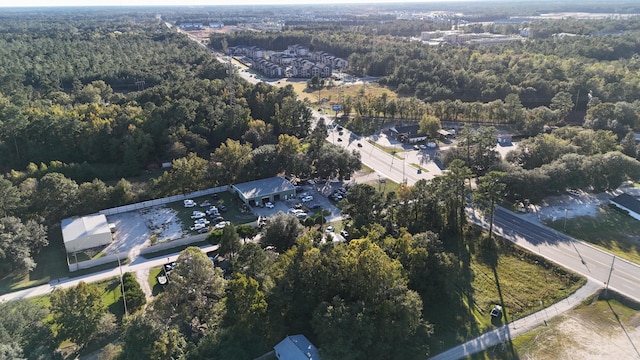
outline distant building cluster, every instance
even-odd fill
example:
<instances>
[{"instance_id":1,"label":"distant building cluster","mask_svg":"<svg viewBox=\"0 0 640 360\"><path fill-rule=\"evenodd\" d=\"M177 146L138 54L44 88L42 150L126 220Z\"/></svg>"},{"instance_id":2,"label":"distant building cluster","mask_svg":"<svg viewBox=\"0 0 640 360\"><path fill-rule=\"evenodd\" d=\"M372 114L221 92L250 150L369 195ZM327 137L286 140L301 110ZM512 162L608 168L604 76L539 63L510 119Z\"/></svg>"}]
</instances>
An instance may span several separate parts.
<instances>
[{"instance_id":1,"label":"distant building cluster","mask_svg":"<svg viewBox=\"0 0 640 360\"><path fill-rule=\"evenodd\" d=\"M205 25L204 23L200 22L185 22L179 24L180 29L188 31L189 30L200 30L208 27L209 28L222 28L224 27L224 23L220 22L210 22L209 24Z\"/></svg>"},{"instance_id":2,"label":"distant building cluster","mask_svg":"<svg viewBox=\"0 0 640 360\"><path fill-rule=\"evenodd\" d=\"M426 43L436 45L444 42L459 45L469 45L474 44L487 45L500 44L515 41L519 41L523 40L523 36L515 36L487 33L466 33L461 30L453 30L443 31L437 30L439 31L425 31L421 33L421 40Z\"/></svg>"},{"instance_id":3,"label":"distant building cluster","mask_svg":"<svg viewBox=\"0 0 640 360\"><path fill-rule=\"evenodd\" d=\"M270 52L264 49L254 46L246 46L242 45L228 48L228 54L237 57L243 57L245 63L250 64L255 71L258 71L270 77L286 77L309 78L315 76L324 77L330 77L334 71L346 71L349 65L348 61L324 51L311 52L307 47L297 44L288 46L284 52Z\"/></svg>"}]
</instances>

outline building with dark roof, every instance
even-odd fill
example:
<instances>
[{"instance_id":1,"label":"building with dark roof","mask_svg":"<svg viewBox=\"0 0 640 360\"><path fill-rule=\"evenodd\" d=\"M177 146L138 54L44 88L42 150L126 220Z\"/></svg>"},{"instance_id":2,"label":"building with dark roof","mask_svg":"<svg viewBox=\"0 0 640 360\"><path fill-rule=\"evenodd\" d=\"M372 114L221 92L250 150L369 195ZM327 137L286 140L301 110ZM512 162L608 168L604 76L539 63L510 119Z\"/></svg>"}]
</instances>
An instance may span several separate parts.
<instances>
[{"instance_id":1,"label":"building with dark roof","mask_svg":"<svg viewBox=\"0 0 640 360\"><path fill-rule=\"evenodd\" d=\"M279 360L319 360L321 359L317 348L303 335L299 334L299 335L288 336L279 343L274 346L275 354Z\"/></svg>"},{"instance_id":2,"label":"building with dark roof","mask_svg":"<svg viewBox=\"0 0 640 360\"><path fill-rule=\"evenodd\" d=\"M615 197L610 200L612 204L621 209L627 211L630 216L637 220L640 220L640 203L637 199L630 195L624 193Z\"/></svg>"},{"instance_id":3,"label":"building with dark roof","mask_svg":"<svg viewBox=\"0 0 640 360\"><path fill-rule=\"evenodd\" d=\"M287 180L281 177L273 177L234 185L232 187L233 192L237 193L241 200L249 206L260 206L267 202L272 202L278 200L284 200L295 197L295 186Z\"/></svg>"},{"instance_id":4,"label":"building with dark roof","mask_svg":"<svg viewBox=\"0 0 640 360\"><path fill-rule=\"evenodd\" d=\"M415 143L427 140L427 135L420 133L420 129L419 125L409 125L407 126L395 126L390 128L388 133L392 137L401 142L406 143Z\"/></svg>"}]
</instances>

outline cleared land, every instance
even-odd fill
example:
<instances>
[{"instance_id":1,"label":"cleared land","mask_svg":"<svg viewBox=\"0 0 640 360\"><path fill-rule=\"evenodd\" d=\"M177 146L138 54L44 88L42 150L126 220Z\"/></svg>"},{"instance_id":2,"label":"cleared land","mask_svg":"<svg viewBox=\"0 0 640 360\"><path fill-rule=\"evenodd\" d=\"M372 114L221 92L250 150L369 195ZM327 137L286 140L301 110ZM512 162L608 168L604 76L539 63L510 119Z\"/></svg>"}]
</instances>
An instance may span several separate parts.
<instances>
[{"instance_id":1,"label":"cleared land","mask_svg":"<svg viewBox=\"0 0 640 360\"><path fill-rule=\"evenodd\" d=\"M611 293L612 299L600 299L586 302L571 311L551 320L548 327L541 327L513 341L517 356L521 359L552 360L577 359L602 359L607 360L636 359L640 357L638 349L640 342L640 304L627 301ZM495 349L475 358L501 358L499 349Z\"/></svg>"}]
</instances>

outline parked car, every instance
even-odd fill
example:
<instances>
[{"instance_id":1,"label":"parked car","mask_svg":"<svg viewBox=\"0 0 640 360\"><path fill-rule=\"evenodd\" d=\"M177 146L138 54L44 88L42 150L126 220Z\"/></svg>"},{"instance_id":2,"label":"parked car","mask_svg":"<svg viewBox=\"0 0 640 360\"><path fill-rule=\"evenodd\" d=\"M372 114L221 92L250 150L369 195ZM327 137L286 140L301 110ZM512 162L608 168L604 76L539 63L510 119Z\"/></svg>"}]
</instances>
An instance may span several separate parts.
<instances>
[{"instance_id":1,"label":"parked car","mask_svg":"<svg viewBox=\"0 0 640 360\"><path fill-rule=\"evenodd\" d=\"M218 208L214 207L216 206L212 206L204 212L206 213L206 214L210 216L214 215L213 214L218 212Z\"/></svg>"},{"instance_id":2,"label":"parked car","mask_svg":"<svg viewBox=\"0 0 640 360\"><path fill-rule=\"evenodd\" d=\"M183 202L184 207L187 208L194 207L196 206L196 202L194 200L190 199L185 199Z\"/></svg>"},{"instance_id":3,"label":"parked car","mask_svg":"<svg viewBox=\"0 0 640 360\"><path fill-rule=\"evenodd\" d=\"M211 221L215 224L222 222L225 220L224 217L220 216L216 216L211 219Z\"/></svg>"},{"instance_id":4,"label":"parked car","mask_svg":"<svg viewBox=\"0 0 640 360\"><path fill-rule=\"evenodd\" d=\"M437 144L434 142L428 142L427 145L427 147L432 149L437 147Z\"/></svg>"},{"instance_id":5,"label":"parked car","mask_svg":"<svg viewBox=\"0 0 640 360\"><path fill-rule=\"evenodd\" d=\"M191 214L191 219L198 219L202 218L206 216L206 213L199 211L193 211L192 216Z\"/></svg>"},{"instance_id":6,"label":"parked car","mask_svg":"<svg viewBox=\"0 0 640 360\"><path fill-rule=\"evenodd\" d=\"M271 209L274 208L274 204L272 202L269 202L265 203L265 205L266 207Z\"/></svg>"},{"instance_id":7,"label":"parked car","mask_svg":"<svg viewBox=\"0 0 640 360\"><path fill-rule=\"evenodd\" d=\"M309 202L314 200L313 196L309 195L306 196L301 199L303 203L304 202Z\"/></svg>"},{"instance_id":8,"label":"parked car","mask_svg":"<svg viewBox=\"0 0 640 360\"><path fill-rule=\"evenodd\" d=\"M340 231L340 235L344 237L345 239L349 237L349 233L345 230L341 230L343 231Z\"/></svg>"},{"instance_id":9,"label":"parked car","mask_svg":"<svg viewBox=\"0 0 640 360\"><path fill-rule=\"evenodd\" d=\"M200 224L209 225L210 223L210 221L205 218L199 218L201 219L197 219L194 221L194 225L196 224Z\"/></svg>"},{"instance_id":10,"label":"parked car","mask_svg":"<svg viewBox=\"0 0 640 360\"><path fill-rule=\"evenodd\" d=\"M198 205L201 207L207 207L211 206L211 203L207 200L206 200Z\"/></svg>"},{"instance_id":11,"label":"parked car","mask_svg":"<svg viewBox=\"0 0 640 360\"><path fill-rule=\"evenodd\" d=\"M296 186L295 189L296 192L303 192L304 190L305 189L301 186Z\"/></svg>"},{"instance_id":12,"label":"parked car","mask_svg":"<svg viewBox=\"0 0 640 360\"><path fill-rule=\"evenodd\" d=\"M415 150L420 150L420 146L416 145L414 145L413 148Z\"/></svg>"},{"instance_id":13,"label":"parked car","mask_svg":"<svg viewBox=\"0 0 640 360\"><path fill-rule=\"evenodd\" d=\"M424 150L428 149L426 148L428 147L422 144L420 146L419 144L419 149Z\"/></svg>"},{"instance_id":14,"label":"parked car","mask_svg":"<svg viewBox=\"0 0 640 360\"><path fill-rule=\"evenodd\" d=\"M304 213L304 210L300 209L297 209L291 208L287 211L292 214Z\"/></svg>"},{"instance_id":15,"label":"parked car","mask_svg":"<svg viewBox=\"0 0 640 360\"><path fill-rule=\"evenodd\" d=\"M228 210L228 208L224 205L219 205L218 208L219 211L222 212L227 212Z\"/></svg>"},{"instance_id":16,"label":"parked car","mask_svg":"<svg viewBox=\"0 0 640 360\"><path fill-rule=\"evenodd\" d=\"M337 140L338 142L342 142L343 141L342 138L339 137Z\"/></svg>"},{"instance_id":17,"label":"parked car","mask_svg":"<svg viewBox=\"0 0 640 360\"><path fill-rule=\"evenodd\" d=\"M206 226L197 230L198 233L205 233L210 231L210 227L208 226Z\"/></svg>"},{"instance_id":18,"label":"parked car","mask_svg":"<svg viewBox=\"0 0 640 360\"><path fill-rule=\"evenodd\" d=\"M364 146L359 142L357 144L357 148L358 147L360 148Z\"/></svg>"},{"instance_id":19,"label":"parked car","mask_svg":"<svg viewBox=\"0 0 640 360\"><path fill-rule=\"evenodd\" d=\"M193 231L197 231L206 227L206 225L202 224L195 224L189 228L191 229L189 230Z\"/></svg>"},{"instance_id":20,"label":"parked car","mask_svg":"<svg viewBox=\"0 0 640 360\"><path fill-rule=\"evenodd\" d=\"M218 200L219 199L219 195L216 193L215 192L212 196L212 197L214 200Z\"/></svg>"},{"instance_id":21,"label":"parked car","mask_svg":"<svg viewBox=\"0 0 640 360\"><path fill-rule=\"evenodd\" d=\"M325 231L328 232L332 232L336 229L334 227L330 225L329 227L328 225Z\"/></svg>"},{"instance_id":22,"label":"parked car","mask_svg":"<svg viewBox=\"0 0 640 360\"><path fill-rule=\"evenodd\" d=\"M227 225L231 223L228 221L224 221L219 223L214 226L215 229L222 229L227 226Z\"/></svg>"},{"instance_id":23,"label":"parked car","mask_svg":"<svg viewBox=\"0 0 640 360\"><path fill-rule=\"evenodd\" d=\"M501 317L502 307L499 305L494 305L494 306L490 313L491 317L497 318Z\"/></svg>"},{"instance_id":24,"label":"parked car","mask_svg":"<svg viewBox=\"0 0 640 360\"><path fill-rule=\"evenodd\" d=\"M304 219L308 217L308 214L305 212L300 212L295 214L298 219Z\"/></svg>"}]
</instances>

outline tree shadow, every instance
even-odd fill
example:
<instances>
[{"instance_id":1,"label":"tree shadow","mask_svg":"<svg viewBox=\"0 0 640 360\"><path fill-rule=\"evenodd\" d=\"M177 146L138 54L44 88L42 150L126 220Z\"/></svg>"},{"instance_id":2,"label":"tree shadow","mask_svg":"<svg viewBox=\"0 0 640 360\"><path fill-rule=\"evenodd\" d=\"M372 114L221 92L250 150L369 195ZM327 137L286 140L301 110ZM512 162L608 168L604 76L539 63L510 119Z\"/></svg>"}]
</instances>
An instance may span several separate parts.
<instances>
[{"instance_id":1,"label":"tree shadow","mask_svg":"<svg viewBox=\"0 0 640 360\"><path fill-rule=\"evenodd\" d=\"M497 270L497 263L498 255L496 249L495 254L495 262L490 264L493 272L496 283L496 288L498 292L499 299L502 311L499 317L492 318L492 324L498 327L503 326L503 319L504 321L505 337L505 341L500 348L501 352L509 359L517 359L518 357L517 353L513 345L510 329L509 322L509 318L505 304L504 298L500 283L499 276Z\"/></svg>"},{"instance_id":2,"label":"tree shadow","mask_svg":"<svg viewBox=\"0 0 640 360\"><path fill-rule=\"evenodd\" d=\"M618 324L625 334L637 357L640 358L640 352L621 320L619 316L611 304L611 299L615 298L624 305L633 308L637 308L637 303L629 304L629 300L622 298L621 300L621 296L617 296L612 293L607 294L603 294L610 310L614 316Z\"/></svg>"}]
</instances>

